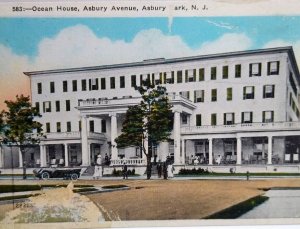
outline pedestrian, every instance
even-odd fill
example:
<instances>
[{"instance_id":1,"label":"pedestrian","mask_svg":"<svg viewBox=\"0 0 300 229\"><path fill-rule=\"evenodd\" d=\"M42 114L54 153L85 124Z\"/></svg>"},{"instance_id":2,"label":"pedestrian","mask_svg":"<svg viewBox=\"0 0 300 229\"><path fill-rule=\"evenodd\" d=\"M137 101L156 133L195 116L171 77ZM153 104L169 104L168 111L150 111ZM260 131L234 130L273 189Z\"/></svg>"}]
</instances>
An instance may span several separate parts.
<instances>
[{"instance_id":1,"label":"pedestrian","mask_svg":"<svg viewBox=\"0 0 300 229\"><path fill-rule=\"evenodd\" d=\"M109 165L109 158L106 152L105 156L104 161L105 159L105 165Z\"/></svg>"},{"instance_id":2,"label":"pedestrian","mask_svg":"<svg viewBox=\"0 0 300 229\"><path fill-rule=\"evenodd\" d=\"M158 178L161 178L162 172L162 166L160 160L157 165Z\"/></svg>"},{"instance_id":3,"label":"pedestrian","mask_svg":"<svg viewBox=\"0 0 300 229\"><path fill-rule=\"evenodd\" d=\"M102 167L102 158L100 153L97 157L95 169L93 177L95 179L99 179L101 178L103 174Z\"/></svg>"},{"instance_id":4,"label":"pedestrian","mask_svg":"<svg viewBox=\"0 0 300 229\"><path fill-rule=\"evenodd\" d=\"M169 164L167 167L167 174L168 178L173 178L174 176L173 171L174 173L174 169L173 165Z\"/></svg>"},{"instance_id":5,"label":"pedestrian","mask_svg":"<svg viewBox=\"0 0 300 229\"><path fill-rule=\"evenodd\" d=\"M163 173L164 180L165 179L169 178L168 177L167 163L165 161L163 164L163 169L162 167Z\"/></svg>"},{"instance_id":6,"label":"pedestrian","mask_svg":"<svg viewBox=\"0 0 300 229\"><path fill-rule=\"evenodd\" d=\"M128 179L128 169L126 164L125 161L122 169L123 175L123 179Z\"/></svg>"}]
</instances>

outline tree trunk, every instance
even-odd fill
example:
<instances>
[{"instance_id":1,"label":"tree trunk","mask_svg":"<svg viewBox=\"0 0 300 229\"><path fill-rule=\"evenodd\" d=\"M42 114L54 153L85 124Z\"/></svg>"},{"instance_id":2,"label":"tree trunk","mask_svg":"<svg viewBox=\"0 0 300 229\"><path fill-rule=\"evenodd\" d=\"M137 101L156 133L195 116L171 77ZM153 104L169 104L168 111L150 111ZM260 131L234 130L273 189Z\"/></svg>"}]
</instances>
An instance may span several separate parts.
<instances>
[{"instance_id":1,"label":"tree trunk","mask_svg":"<svg viewBox=\"0 0 300 229\"><path fill-rule=\"evenodd\" d=\"M152 147L149 146L148 148L147 161L147 167L146 172L148 181L151 177L152 167L151 161L152 155Z\"/></svg>"},{"instance_id":2,"label":"tree trunk","mask_svg":"<svg viewBox=\"0 0 300 229\"><path fill-rule=\"evenodd\" d=\"M20 147L21 155L22 153L23 168L23 178L24 180L27 179L26 168L25 153L25 149L22 147Z\"/></svg>"}]
</instances>

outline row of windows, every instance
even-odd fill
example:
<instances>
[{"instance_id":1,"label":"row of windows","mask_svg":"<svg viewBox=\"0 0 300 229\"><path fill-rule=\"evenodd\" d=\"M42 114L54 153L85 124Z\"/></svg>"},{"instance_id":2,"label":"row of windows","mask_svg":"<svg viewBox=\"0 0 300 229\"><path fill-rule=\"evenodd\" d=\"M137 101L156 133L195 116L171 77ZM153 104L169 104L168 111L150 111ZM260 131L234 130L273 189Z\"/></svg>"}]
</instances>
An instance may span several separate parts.
<instances>
[{"instance_id":1,"label":"row of windows","mask_svg":"<svg viewBox=\"0 0 300 229\"><path fill-rule=\"evenodd\" d=\"M223 125L230 125L235 124L235 113L224 113L223 116ZM262 114L262 122L266 123L270 122L274 122L274 111L263 111ZM253 112L242 112L241 115L241 123L252 123L253 121ZM217 115L218 114L215 113L211 114L211 125L217 125ZM196 126L201 126L202 124L202 116L201 114L197 114L196 117ZM183 118L183 124L187 124L187 122L185 118Z\"/></svg>"},{"instance_id":2,"label":"row of windows","mask_svg":"<svg viewBox=\"0 0 300 229\"><path fill-rule=\"evenodd\" d=\"M55 111L52 108L51 101L46 101L42 103L43 107L42 106L43 110L43 114L44 113L52 112L52 110ZM65 111L70 111L71 109L71 104L70 100L65 100ZM61 102L59 101L55 101L55 110L56 112L60 112L61 110ZM40 104L41 103L37 102L35 104L36 109L37 107L38 112L41 112Z\"/></svg>"},{"instance_id":3,"label":"row of windows","mask_svg":"<svg viewBox=\"0 0 300 229\"><path fill-rule=\"evenodd\" d=\"M106 121L107 120L103 119L101 121L101 133L106 133ZM95 125L93 120L90 120L89 123L89 131L91 132L95 132ZM66 123L66 132L71 132L72 130L72 126L70 121L69 121L67 122ZM56 122L56 132L60 133L61 131L62 133L61 123L62 122ZM51 127L49 122L47 122L45 126L46 126L46 132L49 133L51 132ZM78 122L78 128L80 132L81 130L81 121Z\"/></svg>"},{"instance_id":4,"label":"row of windows","mask_svg":"<svg viewBox=\"0 0 300 229\"><path fill-rule=\"evenodd\" d=\"M140 86L144 80L148 80L155 84L175 84L175 74L176 72L177 83L183 83L183 78L185 75L185 82L205 81L205 68L201 68L199 69L192 69L167 72L154 73L150 74L140 74ZM99 83L101 90L105 90L107 86L106 83L106 78L100 78L100 84L98 78L94 78L89 80L83 79L81 81L81 91L86 91L99 90ZM249 77L262 75L262 63L250 63L249 66ZM279 61L267 62L267 75L279 75ZM69 90L74 92L78 91L78 80L72 80L71 89L69 89L69 82L65 80L62 83L63 92L68 92ZM242 64L237 64L234 68L234 74L235 78L240 78L242 71ZM217 67L210 67L210 80L217 80ZM222 66L222 79L228 79L229 75L229 66ZM110 89L116 89L116 77L109 77ZM131 87L137 86L137 75L131 75ZM125 76L120 76L119 84L119 88L125 88ZM50 82L50 93L55 93L55 82ZM37 85L37 90L38 94L42 94L42 84L40 81Z\"/></svg>"},{"instance_id":5,"label":"row of windows","mask_svg":"<svg viewBox=\"0 0 300 229\"><path fill-rule=\"evenodd\" d=\"M263 98L274 98L275 94L275 85L264 85L263 88ZM243 98L244 100L249 99L254 99L255 91L255 87L253 86L246 86L244 87L243 88ZM205 100L204 98L205 90L195 90L194 93L194 103L204 102ZM233 98L233 91L231 87L230 88L226 88L226 100L230 102ZM213 102L217 101L217 96L218 92L217 89L211 89L211 101ZM190 99L190 91L182 91L184 92L179 92L180 95L188 99Z\"/></svg>"},{"instance_id":6,"label":"row of windows","mask_svg":"<svg viewBox=\"0 0 300 229\"><path fill-rule=\"evenodd\" d=\"M89 80L83 79L81 81L81 91L85 91L89 90L90 91L95 90L99 90L99 80L98 78L94 78ZM63 92L68 92L69 90L75 92L79 91L78 90L78 81L76 80L72 80L71 89L69 87L69 83L68 81L64 81L62 82L62 86ZM110 88L115 90L116 86L116 82L115 77L110 77ZM125 76L120 76L119 87L121 88L125 88ZM101 86L101 90L105 90L106 88L106 78L101 78L100 80ZM55 82L50 82L50 93L55 93ZM38 94L42 94L42 83L38 82L40 83L37 83L37 90Z\"/></svg>"}]
</instances>

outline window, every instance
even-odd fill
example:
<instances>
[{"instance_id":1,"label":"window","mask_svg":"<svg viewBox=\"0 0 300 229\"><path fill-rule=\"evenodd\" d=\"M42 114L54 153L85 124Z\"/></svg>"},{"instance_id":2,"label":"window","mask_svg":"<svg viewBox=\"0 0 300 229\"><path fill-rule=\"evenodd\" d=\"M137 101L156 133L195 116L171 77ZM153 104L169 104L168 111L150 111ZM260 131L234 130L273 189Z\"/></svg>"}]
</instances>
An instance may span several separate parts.
<instances>
[{"instance_id":1,"label":"window","mask_svg":"<svg viewBox=\"0 0 300 229\"><path fill-rule=\"evenodd\" d=\"M254 99L254 86L247 86L243 88L243 98L244 100L249 99Z\"/></svg>"},{"instance_id":2,"label":"window","mask_svg":"<svg viewBox=\"0 0 300 229\"><path fill-rule=\"evenodd\" d=\"M86 79L82 79L81 82L82 91L86 91L87 89L86 83Z\"/></svg>"},{"instance_id":3,"label":"window","mask_svg":"<svg viewBox=\"0 0 300 229\"><path fill-rule=\"evenodd\" d=\"M172 72L167 72L166 81L166 83L170 84L174 84L174 71L170 71Z\"/></svg>"},{"instance_id":4,"label":"window","mask_svg":"<svg viewBox=\"0 0 300 229\"><path fill-rule=\"evenodd\" d=\"M54 82L50 82L50 93L55 93L55 83Z\"/></svg>"},{"instance_id":5,"label":"window","mask_svg":"<svg viewBox=\"0 0 300 229\"><path fill-rule=\"evenodd\" d=\"M196 69L188 69L190 70L185 70L185 81L188 82L195 82L196 80Z\"/></svg>"},{"instance_id":6,"label":"window","mask_svg":"<svg viewBox=\"0 0 300 229\"><path fill-rule=\"evenodd\" d=\"M217 114L216 113L212 113L211 116L211 125L214 125L212 126L217 125Z\"/></svg>"},{"instance_id":7,"label":"window","mask_svg":"<svg viewBox=\"0 0 300 229\"><path fill-rule=\"evenodd\" d=\"M274 120L274 111L263 111L263 121L264 123L273 122Z\"/></svg>"},{"instance_id":8,"label":"window","mask_svg":"<svg viewBox=\"0 0 300 229\"><path fill-rule=\"evenodd\" d=\"M66 111L70 111L70 100L66 100Z\"/></svg>"},{"instance_id":9,"label":"window","mask_svg":"<svg viewBox=\"0 0 300 229\"><path fill-rule=\"evenodd\" d=\"M67 132L71 132L71 122L67 122Z\"/></svg>"},{"instance_id":10,"label":"window","mask_svg":"<svg viewBox=\"0 0 300 229\"><path fill-rule=\"evenodd\" d=\"M89 123L89 128L90 132L94 132L94 120L90 120Z\"/></svg>"},{"instance_id":11,"label":"window","mask_svg":"<svg viewBox=\"0 0 300 229\"><path fill-rule=\"evenodd\" d=\"M56 106L56 112L59 112L60 110L60 101L57 101L55 102Z\"/></svg>"},{"instance_id":12,"label":"window","mask_svg":"<svg viewBox=\"0 0 300 229\"><path fill-rule=\"evenodd\" d=\"M46 123L46 132L49 133L50 133L50 123Z\"/></svg>"},{"instance_id":13,"label":"window","mask_svg":"<svg viewBox=\"0 0 300 229\"><path fill-rule=\"evenodd\" d=\"M159 73L160 84L165 84L166 78L166 72L163 72Z\"/></svg>"},{"instance_id":14,"label":"window","mask_svg":"<svg viewBox=\"0 0 300 229\"><path fill-rule=\"evenodd\" d=\"M232 101L232 88L227 88L227 101Z\"/></svg>"},{"instance_id":15,"label":"window","mask_svg":"<svg viewBox=\"0 0 300 229\"><path fill-rule=\"evenodd\" d=\"M38 94L42 94L42 83L37 83L37 88Z\"/></svg>"},{"instance_id":16,"label":"window","mask_svg":"<svg viewBox=\"0 0 300 229\"><path fill-rule=\"evenodd\" d=\"M222 71L222 75L223 79L228 79L228 66L223 66Z\"/></svg>"},{"instance_id":17,"label":"window","mask_svg":"<svg viewBox=\"0 0 300 229\"><path fill-rule=\"evenodd\" d=\"M99 89L99 85L98 78L92 78L94 79L89 79L89 88L90 92L92 90L98 90Z\"/></svg>"},{"instance_id":18,"label":"window","mask_svg":"<svg viewBox=\"0 0 300 229\"><path fill-rule=\"evenodd\" d=\"M43 102L43 111L44 113L51 112L51 102L49 101L45 101L47 102Z\"/></svg>"},{"instance_id":19,"label":"window","mask_svg":"<svg viewBox=\"0 0 300 229\"><path fill-rule=\"evenodd\" d=\"M182 71L177 71L177 83L182 83Z\"/></svg>"},{"instance_id":20,"label":"window","mask_svg":"<svg viewBox=\"0 0 300 229\"><path fill-rule=\"evenodd\" d=\"M105 78L101 78L101 89L104 90L106 89L106 82Z\"/></svg>"},{"instance_id":21,"label":"window","mask_svg":"<svg viewBox=\"0 0 300 229\"><path fill-rule=\"evenodd\" d=\"M101 121L101 131L102 133L106 133L106 121L107 120L103 119Z\"/></svg>"},{"instance_id":22,"label":"window","mask_svg":"<svg viewBox=\"0 0 300 229\"><path fill-rule=\"evenodd\" d=\"M217 68L215 67L211 67L211 80L216 80L217 76Z\"/></svg>"},{"instance_id":23,"label":"window","mask_svg":"<svg viewBox=\"0 0 300 229\"><path fill-rule=\"evenodd\" d=\"M255 76L261 76L261 63L253 63L249 65L249 75L250 77Z\"/></svg>"},{"instance_id":24,"label":"window","mask_svg":"<svg viewBox=\"0 0 300 229\"><path fill-rule=\"evenodd\" d=\"M263 98L274 98L275 86L276 85L264 85L263 88Z\"/></svg>"},{"instance_id":25,"label":"window","mask_svg":"<svg viewBox=\"0 0 300 229\"><path fill-rule=\"evenodd\" d=\"M77 91L77 80L73 80L72 83L72 87L73 91Z\"/></svg>"},{"instance_id":26,"label":"window","mask_svg":"<svg viewBox=\"0 0 300 229\"><path fill-rule=\"evenodd\" d=\"M196 126L201 126L201 114L197 114L196 117Z\"/></svg>"},{"instance_id":27,"label":"window","mask_svg":"<svg viewBox=\"0 0 300 229\"><path fill-rule=\"evenodd\" d=\"M184 92L179 92L179 94L183 97L187 99L191 98L190 97L189 91L182 91Z\"/></svg>"},{"instance_id":28,"label":"window","mask_svg":"<svg viewBox=\"0 0 300 229\"><path fill-rule=\"evenodd\" d=\"M240 78L241 76L241 64L237 64L239 65L235 65L235 78Z\"/></svg>"},{"instance_id":29,"label":"window","mask_svg":"<svg viewBox=\"0 0 300 229\"><path fill-rule=\"evenodd\" d=\"M61 123L59 122L57 122L56 125L57 132L61 132Z\"/></svg>"},{"instance_id":30,"label":"window","mask_svg":"<svg viewBox=\"0 0 300 229\"><path fill-rule=\"evenodd\" d=\"M279 61L274 61L272 62L268 62L268 75L278 75L279 73Z\"/></svg>"},{"instance_id":31,"label":"window","mask_svg":"<svg viewBox=\"0 0 300 229\"><path fill-rule=\"evenodd\" d=\"M199 81L204 81L205 79L205 69L204 68L200 68L199 71Z\"/></svg>"},{"instance_id":32,"label":"window","mask_svg":"<svg viewBox=\"0 0 300 229\"><path fill-rule=\"evenodd\" d=\"M111 89L115 89L115 77L110 77L110 87Z\"/></svg>"},{"instance_id":33,"label":"window","mask_svg":"<svg viewBox=\"0 0 300 229\"><path fill-rule=\"evenodd\" d=\"M253 121L252 120L253 116L253 112L242 112L242 118L241 122L244 123L252 123Z\"/></svg>"},{"instance_id":34,"label":"window","mask_svg":"<svg viewBox=\"0 0 300 229\"><path fill-rule=\"evenodd\" d=\"M125 77L124 76L120 76L120 88L125 88Z\"/></svg>"},{"instance_id":35,"label":"window","mask_svg":"<svg viewBox=\"0 0 300 229\"><path fill-rule=\"evenodd\" d=\"M290 72L289 76L289 80L293 91L295 94L296 96L297 94L297 89L296 84L294 80L292 72Z\"/></svg>"},{"instance_id":36,"label":"window","mask_svg":"<svg viewBox=\"0 0 300 229\"><path fill-rule=\"evenodd\" d=\"M194 103L203 102L204 102L204 90L198 90L194 91Z\"/></svg>"},{"instance_id":37,"label":"window","mask_svg":"<svg viewBox=\"0 0 300 229\"><path fill-rule=\"evenodd\" d=\"M134 87L136 86L136 75L131 75L131 86Z\"/></svg>"},{"instance_id":38,"label":"window","mask_svg":"<svg viewBox=\"0 0 300 229\"><path fill-rule=\"evenodd\" d=\"M230 125L234 124L234 113L224 113L224 125Z\"/></svg>"},{"instance_id":39,"label":"window","mask_svg":"<svg viewBox=\"0 0 300 229\"><path fill-rule=\"evenodd\" d=\"M63 81L63 92L67 92L68 90L68 85L67 81Z\"/></svg>"},{"instance_id":40,"label":"window","mask_svg":"<svg viewBox=\"0 0 300 229\"><path fill-rule=\"evenodd\" d=\"M182 124L184 125L188 124L188 118L187 114L182 113L184 114L181 115Z\"/></svg>"},{"instance_id":41,"label":"window","mask_svg":"<svg viewBox=\"0 0 300 229\"><path fill-rule=\"evenodd\" d=\"M39 102L36 102L35 105L35 107L38 113L40 113L40 106Z\"/></svg>"},{"instance_id":42,"label":"window","mask_svg":"<svg viewBox=\"0 0 300 229\"><path fill-rule=\"evenodd\" d=\"M211 92L211 101L213 102L217 101L217 89L212 89Z\"/></svg>"},{"instance_id":43,"label":"window","mask_svg":"<svg viewBox=\"0 0 300 229\"><path fill-rule=\"evenodd\" d=\"M79 131L83 130L82 129L81 124L81 120L79 120L78 125L79 127Z\"/></svg>"}]
</instances>

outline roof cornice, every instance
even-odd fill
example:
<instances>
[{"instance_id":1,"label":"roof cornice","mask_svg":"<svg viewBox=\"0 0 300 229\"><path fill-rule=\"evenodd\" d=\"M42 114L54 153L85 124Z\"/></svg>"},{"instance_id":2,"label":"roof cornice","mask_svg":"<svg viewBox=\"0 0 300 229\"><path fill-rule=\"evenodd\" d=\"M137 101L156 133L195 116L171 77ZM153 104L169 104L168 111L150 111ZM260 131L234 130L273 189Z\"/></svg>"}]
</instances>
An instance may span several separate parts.
<instances>
[{"instance_id":1,"label":"roof cornice","mask_svg":"<svg viewBox=\"0 0 300 229\"><path fill-rule=\"evenodd\" d=\"M40 75L47 74L52 74L67 73L87 71L105 70L110 69L126 68L135 67L148 66L162 64L166 64L182 62L191 61L204 60L224 58L229 57L249 55L265 54L278 53L287 52L291 60L291 63L294 65L296 73L300 80L299 72L296 61L292 46L285 46L287 47L282 47L262 49L243 51L232 52L216 54L202 55L186 57L167 59L161 58L146 60L139 62L126 63L118 64L106 65L86 67L72 68L58 69L46 70L38 71L24 72L25 75L30 76Z\"/></svg>"}]
</instances>

